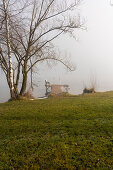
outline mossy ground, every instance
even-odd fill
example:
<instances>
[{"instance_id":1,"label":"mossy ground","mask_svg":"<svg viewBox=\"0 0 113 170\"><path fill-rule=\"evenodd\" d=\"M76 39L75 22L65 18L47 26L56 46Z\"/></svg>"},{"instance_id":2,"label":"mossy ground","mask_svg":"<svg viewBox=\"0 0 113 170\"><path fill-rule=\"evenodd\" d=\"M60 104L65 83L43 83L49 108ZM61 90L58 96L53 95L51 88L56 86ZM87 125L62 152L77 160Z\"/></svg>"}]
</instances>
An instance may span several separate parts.
<instances>
[{"instance_id":1,"label":"mossy ground","mask_svg":"<svg viewBox=\"0 0 113 170\"><path fill-rule=\"evenodd\" d=\"M106 169L113 169L113 92L103 93L91 94L82 96L53 98L41 100L27 101L16 101L0 104L0 169L45 169L49 170L62 169L67 169L71 170L80 169L80 170L87 169Z\"/></svg>"}]
</instances>

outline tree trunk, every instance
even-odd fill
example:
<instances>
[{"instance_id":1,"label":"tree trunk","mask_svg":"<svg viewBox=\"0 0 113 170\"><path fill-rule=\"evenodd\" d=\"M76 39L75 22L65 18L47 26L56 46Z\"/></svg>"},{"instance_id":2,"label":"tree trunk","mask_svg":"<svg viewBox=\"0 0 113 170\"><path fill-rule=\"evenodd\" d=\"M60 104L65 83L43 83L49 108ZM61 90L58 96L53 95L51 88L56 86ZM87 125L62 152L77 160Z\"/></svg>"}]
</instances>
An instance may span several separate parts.
<instances>
[{"instance_id":1,"label":"tree trunk","mask_svg":"<svg viewBox=\"0 0 113 170\"><path fill-rule=\"evenodd\" d=\"M26 72L23 76L23 80L21 89L20 94L22 97L24 95L27 85L27 74Z\"/></svg>"},{"instance_id":2,"label":"tree trunk","mask_svg":"<svg viewBox=\"0 0 113 170\"><path fill-rule=\"evenodd\" d=\"M23 96L25 92L27 86L27 61L26 61L27 59L25 60L25 62L24 62L24 68L23 68L23 81L22 81L22 87L21 87L20 94L21 96ZM27 58L27 57L26 57Z\"/></svg>"},{"instance_id":3,"label":"tree trunk","mask_svg":"<svg viewBox=\"0 0 113 170\"><path fill-rule=\"evenodd\" d=\"M12 92L10 81L9 74L8 72L6 76L7 80L7 81L10 91L11 100L19 98L18 97L18 93L19 95L18 90L16 84L14 86L14 90Z\"/></svg>"},{"instance_id":4,"label":"tree trunk","mask_svg":"<svg viewBox=\"0 0 113 170\"><path fill-rule=\"evenodd\" d=\"M7 3L6 0L3 0L4 12L6 20L5 19L6 23L6 29L7 43L8 51L9 65L9 72L8 70L9 78L8 82L9 81L10 94L12 99L15 98L16 98L15 93L14 83L13 78L13 73L12 62L11 49L10 34L9 23L9 19L7 7Z\"/></svg>"}]
</instances>

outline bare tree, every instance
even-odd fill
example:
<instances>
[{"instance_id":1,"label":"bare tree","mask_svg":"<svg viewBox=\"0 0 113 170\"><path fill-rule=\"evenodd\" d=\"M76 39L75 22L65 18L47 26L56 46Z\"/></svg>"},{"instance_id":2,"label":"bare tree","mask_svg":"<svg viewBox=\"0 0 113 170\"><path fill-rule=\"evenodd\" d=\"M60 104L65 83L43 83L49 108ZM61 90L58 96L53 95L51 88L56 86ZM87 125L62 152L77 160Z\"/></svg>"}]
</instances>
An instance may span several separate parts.
<instances>
[{"instance_id":1,"label":"bare tree","mask_svg":"<svg viewBox=\"0 0 113 170\"><path fill-rule=\"evenodd\" d=\"M10 90L11 94L11 98L15 98L19 95L24 95L27 85L27 79L30 72L32 76L33 67L36 66L38 67L38 64L46 60L47 61L54 60L52 61L60 62L66 66L69 70L73 70L72 66L66 60L66 59L59 56L54 49L53 40L55 39L64 33L67 33L74 36L74 30L77 29L82 28L83 24L81 21L80 16L76 14L76 9L80 2L80 0L73 0L69 3L68 0L20 0L19 2L16 0L1 0L0 5L0 45L1 43L0 50L0 65L6 76L7 80ZM21 79L20 90L19 92L18 86ZM32 77L31 80L32 82Z\"/></svg>"},{"instance_id":2,"label":"bare tree","mask_svg":"<svg viewBox=\"0 0 113 170\"><path fill-rule=\"evenodd\" d=\"M6 71L6 75L8 84L10 88L11 99L12 97L13 99L15 95L14 94L14 88L13 75L12 60L11 53L11 49L10 34L9 21L9 17L8 12L6 0L3 0L3 9L4 17L5 21L4 19L5 28L6 36L5 34L6 38L6 44L7 50L8 62L9 62L7 66L7 70L4 70L4 61L6 66L7 62L6 64L5 59L3 55L1 48L0 50L1 54L1 59L2 57L1 62L1 64L4 71Z\"/></svg>"},{"instance_id":3,"label":"bare tree","mask_svg":"<svg viewBox=\"0 0 113 170\"><path fill-rule=\"evenodd\" d=\"M89 84L89 86L84 84L83 94L86 93L95 93L96 92L97 84L97 79L95 74L91 74Z\"/></svg>"}]
</instances>

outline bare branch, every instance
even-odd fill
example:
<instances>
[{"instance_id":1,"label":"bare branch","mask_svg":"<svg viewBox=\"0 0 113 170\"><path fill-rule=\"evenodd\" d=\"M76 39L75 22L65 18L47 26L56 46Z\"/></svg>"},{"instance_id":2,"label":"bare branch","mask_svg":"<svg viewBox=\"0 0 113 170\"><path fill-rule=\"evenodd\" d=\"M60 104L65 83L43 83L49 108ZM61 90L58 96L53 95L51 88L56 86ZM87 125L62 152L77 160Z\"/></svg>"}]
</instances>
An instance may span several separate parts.
<instances>
[{"instance_id":1,"label":"bare branch","mask_svg":"<svg viewBox=\"0 0 113 170\"><path fill-rule=\"evenodd\" d=\"M73 71L76 69L71 67L73 66L69 66L69 64L67 64L61 59L53 57L44 57L46 58L42 58L35 61L32 65L27 71L28 72L39 62L46 60L52 60L62 63L68 70Z\"/></svg>"}]
</instances>

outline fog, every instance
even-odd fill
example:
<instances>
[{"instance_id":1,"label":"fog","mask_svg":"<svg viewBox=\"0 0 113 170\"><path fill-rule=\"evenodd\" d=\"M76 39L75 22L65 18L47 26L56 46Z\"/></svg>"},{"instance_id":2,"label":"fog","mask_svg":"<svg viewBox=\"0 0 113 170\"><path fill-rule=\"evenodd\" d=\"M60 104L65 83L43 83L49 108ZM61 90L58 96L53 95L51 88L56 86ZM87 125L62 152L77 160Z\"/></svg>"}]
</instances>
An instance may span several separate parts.
<instances>
[{"instance_id":1,"label":"fog","mask_svg":"<svg viewBox=\"0 0 113 170\"><path fill-rule=\"evenodd\" d=\"M54 41L54 45L61 51L61 55L66 55L70 56L72 64L76 65L76 70L73 72L69 72L60 64L54 65L51 69L51 67L46 66L46 63L39 65L37 73L34 77L35 83L39 87L35 87L34 93L35 97L39 96L43 96L45 92L44 81L47 80L52 84L56 83L57 84L68 84L70 87L70 94L78 94L82 93L84 86L90 86L91 79L96 79L96 91L104 91L113 90L113 6L111 6L109 0L83 0L79 8L79 12L81 16L85 18L85 24L86 30L75 30L76 40L68 35L62 35L61 37ZM3 102L9 99L9 90L3 74L4 73L0 72L1 79L0 80L0 102Z\"/></svg>"}]
</instances>

